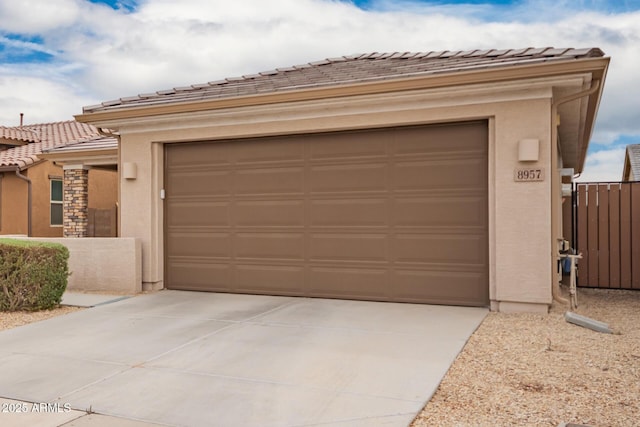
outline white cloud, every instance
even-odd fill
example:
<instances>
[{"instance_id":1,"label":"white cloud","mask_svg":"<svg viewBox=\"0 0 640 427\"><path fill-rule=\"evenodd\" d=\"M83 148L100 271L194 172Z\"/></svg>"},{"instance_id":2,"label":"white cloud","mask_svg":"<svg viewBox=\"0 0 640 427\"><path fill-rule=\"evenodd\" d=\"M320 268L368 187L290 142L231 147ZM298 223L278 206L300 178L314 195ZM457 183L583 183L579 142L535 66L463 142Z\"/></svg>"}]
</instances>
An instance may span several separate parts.
<instances>
[{"instance_id":1,"label":"white cloud","mask_svg":"<svg viewBox=\"0 0 640 427\"><path fill-rule=\"evenodd\" d=\"M0 29L11 32L20 33L36 34L72 24L77 19L79 12L79 0L22 0L18 1L12 0L0 0Z\"/></svg>"},{"instance_id":2,"label":"white cloud","mask_svg":"<svg viewBox=\"0 0 640 427\"><path fill-rule=\"evenodd\" d=\"M25 77L21 75L6 75L0 75L0 124L7 126L19 126L20 112L25 114L24 121L31 124L56 121L69 120L73 119L73 115L80 112L79 106L94 102L91 98L81 95L68 86L42 77Z\"/></svg>"},{"instance_id":3,"label":"white cloud","mask_svg":"<svg viewBox=\"0 0 640 427\"><path fill-rule=\"evenodd\" d=\"M619 181L622 177L622 172L625 154L625 148L616 148L612 149L599 151L589 155L587 159L584 171L577 181L582 182L611 181Z\"/></svg>"}]
</instances>

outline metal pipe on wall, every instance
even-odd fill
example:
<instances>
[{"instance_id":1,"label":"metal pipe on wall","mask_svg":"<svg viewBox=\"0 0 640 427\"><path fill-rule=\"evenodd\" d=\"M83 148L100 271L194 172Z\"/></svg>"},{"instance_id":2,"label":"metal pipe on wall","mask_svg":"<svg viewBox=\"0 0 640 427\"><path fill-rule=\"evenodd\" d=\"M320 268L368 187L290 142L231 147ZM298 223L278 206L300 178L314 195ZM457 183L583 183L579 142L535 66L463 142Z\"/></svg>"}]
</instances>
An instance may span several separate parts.
<instances>
[{"instance_id":1,"label":"metal pipe on wall","mask_svg":"<svg viewBox=\"0 0 640 427\"><path fill-rule=\"evenodd\" d=\"M15 168L15 173L17 177L27 182L28 187L27 212L27 233L28 237L32 237L32 183L30 179L26 176L21 173L19 168Z\"/></svg>"},{"instance_id":2,"label":"metal pipe on wall","mask_svg":"<svg viewBox=\"0 0 640 427\"><path fill-rule=\"evenodd\" d=\"M601 80L593 80L589 88L584 90L558 99L553 101L551 109L552 130L551 144L552 148L551 167L552 171L551 176L551 196L552 228L551 232L553 273L552 294L554 300L563 304L569 304L569 301L562 297L560 292L558 276L556 265L559 259L556 241L558 237L558 199L561 192L557 182L558 168L557 153L559 149L558 132L558 107L563 104L583 98L591 95L600 89Z\"/></svg>"}]
</instances>

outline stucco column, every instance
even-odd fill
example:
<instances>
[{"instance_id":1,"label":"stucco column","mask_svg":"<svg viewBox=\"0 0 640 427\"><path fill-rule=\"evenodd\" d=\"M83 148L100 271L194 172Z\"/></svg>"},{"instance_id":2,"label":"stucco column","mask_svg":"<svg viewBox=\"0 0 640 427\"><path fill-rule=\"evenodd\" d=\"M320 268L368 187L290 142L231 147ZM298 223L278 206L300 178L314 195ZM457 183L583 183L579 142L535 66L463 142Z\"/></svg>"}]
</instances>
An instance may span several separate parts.
<instances>
[{"instance_id":1,"label":"stucco column","mask_svg":"<svg viewBox=\"0 0 640 427\"><path fill-rule=\"evenodd\" d=\"M63 202L63 237L87 237L88 233L88 171L89 167L82 165L64 165L64 178L63 187L64 191Z\"/></svg>"}]
</instances>

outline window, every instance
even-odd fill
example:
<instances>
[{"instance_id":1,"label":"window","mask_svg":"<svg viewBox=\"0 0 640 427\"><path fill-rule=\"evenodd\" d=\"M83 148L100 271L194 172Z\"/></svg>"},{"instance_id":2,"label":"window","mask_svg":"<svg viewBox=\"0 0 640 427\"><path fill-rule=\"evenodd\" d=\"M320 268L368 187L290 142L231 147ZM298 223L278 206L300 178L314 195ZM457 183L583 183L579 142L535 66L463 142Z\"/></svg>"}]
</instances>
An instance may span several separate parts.
<instances>
[{"instance_id":1,"label":"window","mask_svg":"<svg viewBox=\"0 0 640 427\"><path fill-rule=\"evenodd\" d=\"M51 179L50 182L51 191L50 212L50 222L51 226L63 226L63 184L62 180L56 179Z\"/></svg>"}]
</instances>

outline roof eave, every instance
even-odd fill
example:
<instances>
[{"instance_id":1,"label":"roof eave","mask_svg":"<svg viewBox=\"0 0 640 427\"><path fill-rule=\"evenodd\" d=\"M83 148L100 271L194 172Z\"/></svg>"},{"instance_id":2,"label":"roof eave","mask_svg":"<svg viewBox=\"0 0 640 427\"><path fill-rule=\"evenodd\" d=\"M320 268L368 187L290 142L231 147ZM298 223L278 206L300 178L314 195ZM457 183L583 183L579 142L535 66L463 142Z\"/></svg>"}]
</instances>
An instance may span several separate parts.
<instances>
[{"instance_id":1,"label":"roof eave","mask_svg":"<svg viewBox=\"0 0 640 427\"><path fill-rule=\"evenodd\" d=\"M38 154L38 157L42 159L61 163L68 162L84 161L99 160L103 161L110 160L117 162L118 152L118 148L108 148L102 149L85 150L73 152L66 152L62 153L58 152L51 152Z\"/></svg>"},{"instance_id":2,"label":"roof eave","mask_svg":"<svg viewBox=\"0 0 640 427\"><path fill-rule=\"evenodd\" d=\"M40 159L34 160L32 162L28 162L28 160L23 160L17 163L10 165L0 166L0 172L8 172L23 171L41 163L46 160Z\"/></svg>"},{"instance_id":3,"label":"roof eave","mask_svg":"<svg viewBox=\"0 0 640 427\"><path fill-rule=\"evenodd\" d=\"M605 83L610 58L601 58L604 66L599 71L592 74L592 81L599 80L599 87L597 91L589 96L589 103L587 111L587 116L585 122L586 129L585 129L583 141L580 141L581 145L580 156L578 162L577 172L582 173L585 165L587 153L594 127Z\"/></svg>"},{"instance_id":4,"label":"roof eave","mask_svg":"<svg viewBox=\"0 0 640 427\"><path fill-rule=\"evenodd\" d=\"M74 116L77 121L92 124L110 122L111 126L118 120L162 115L203 111L219 109L322 99L403 91L416 89L437 88L483 83L489 83L538 77L548 77L580 73L592 73L594 79L604 80L609 61L609 57L599 57L566 61L548 62L537 64L482 69L478 70L446 72L416 77L410 77L382 80L373 82L333 85L308 89L303 89L198 101L168 103L160 105L129 107L117 107L113 109L85 113Z\"/></svg>"}]
</instances>

